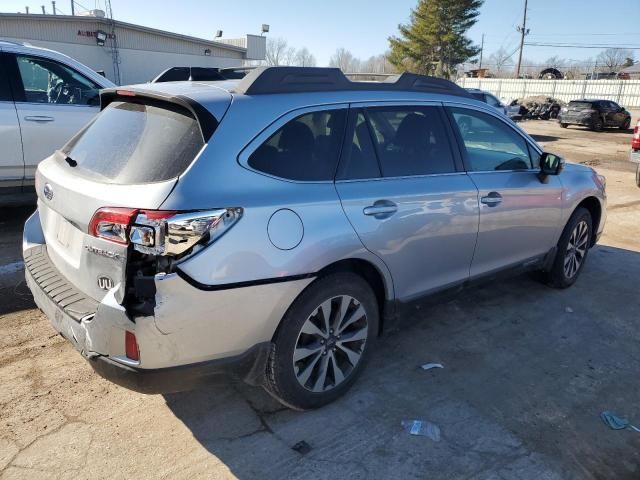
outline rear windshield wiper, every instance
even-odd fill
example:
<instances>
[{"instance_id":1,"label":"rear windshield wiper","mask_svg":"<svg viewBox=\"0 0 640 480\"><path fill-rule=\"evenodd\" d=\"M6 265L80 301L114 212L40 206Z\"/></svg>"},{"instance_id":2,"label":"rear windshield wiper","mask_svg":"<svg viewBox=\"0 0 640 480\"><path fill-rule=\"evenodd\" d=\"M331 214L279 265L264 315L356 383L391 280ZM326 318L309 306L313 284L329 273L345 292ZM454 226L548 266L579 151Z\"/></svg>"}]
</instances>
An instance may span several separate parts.
<instances>
[{"instance_id":1,"label":"rear windshield wiper","mask_svg":"<svg viewBox=\"0 0 640 480\"><path fill-rule=\"evenodd\" d=\"M67 156L66 155L65 160L71 167L76 167L77 165L77 161L73 159L69 156Z\"/></svg>"}]
</instances>

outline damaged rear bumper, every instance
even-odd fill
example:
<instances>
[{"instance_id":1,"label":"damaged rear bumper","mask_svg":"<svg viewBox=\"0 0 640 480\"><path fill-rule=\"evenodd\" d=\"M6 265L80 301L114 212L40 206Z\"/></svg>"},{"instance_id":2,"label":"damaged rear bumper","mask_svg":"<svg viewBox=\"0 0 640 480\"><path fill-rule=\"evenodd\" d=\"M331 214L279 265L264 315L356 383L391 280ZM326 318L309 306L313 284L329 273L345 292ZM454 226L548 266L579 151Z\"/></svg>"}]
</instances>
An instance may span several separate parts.
<instances>
[{"instance_id":1,"label":"damaged rear bumper","mask_svg":"<svg viewBox=\"0 0 640 480\"><path fill-rule=\"evenodd\" d=\"M296 297L313 280L309 278L273 284L263 284L211 291L196 288L176 274L158 274L154 279L156 287L155 307L151 315L131 317L115 296L118 286L108 291L100 301L91 298L61 275L49 257L36 212L26 223L23 239L26 282L38 306L49 319L53 327L81 353L98 373L117 384L145 393L165 393L186 390L219 375L238 377L248 383L258 385L263 383L267 358L273 335L286 310ZM135 334L140 360L135 362L126 356L125 337L127 331Z\"/></svg>"},{"instance_id":2,"label":"damaged rear bumper","mask_svg":"<svg viewBox=\"0 0 640 480\"><path fill-rule=\"evenodd\" d=\"M89 359L89 363L98 374L114 383L131 390L146 394L171 393L189 390L209 382L215 378L233 378L242 380L253 385L261 385L264 379L264 369L270 349L270 342L256 345L241 355L187 365L154 369L142 369L122 364L104 356L94 356Z\"/></svg>"}]
</instances>

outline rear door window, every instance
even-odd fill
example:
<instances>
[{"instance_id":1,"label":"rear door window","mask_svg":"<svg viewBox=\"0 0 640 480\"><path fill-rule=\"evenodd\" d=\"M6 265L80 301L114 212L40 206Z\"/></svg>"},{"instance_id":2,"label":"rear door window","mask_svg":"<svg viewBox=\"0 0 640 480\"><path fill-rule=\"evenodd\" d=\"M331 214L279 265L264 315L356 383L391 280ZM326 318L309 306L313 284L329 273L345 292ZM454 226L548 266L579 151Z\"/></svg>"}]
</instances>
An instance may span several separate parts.
<instances>
[{"instance_id":1,"label":"rear door window","mask_svg":"<svg viewBox=\"0 0 640 480\"><path fill-rule=\"evenodd\" d=\"M339 157L344 134L347 113L346 109L318 111L304 114L290 121L280 128L249 156L248 165L252 168L261 172L281 178L299 181L333 181Z\"/></svg>"},{"instance_id":2,"label":"rear door window","mask_svg":"<svg viewBox=\"0 0 640 480\"><path fill-rule=\"evenodd\" d=\"M63 148L62 152L78 165L74 167L78 174L106 183L123 184L133 184L157 182L172 179L181 174L194 159L204 144L201 132L197 121L186 109L168 104L150 104L113 101L98 116Z\"/></svg>"},{"instance_id":3,"label":"rear door window","mask_svg":"<svg viewBox=\"0 0 640 480\"><path fill-rule=\"evenodd\" d=\"M456 171L451 147L443 119L438 107L433 106L399 106L397 107L374 107L366 110L370 122L383 176L392 177L450 173Z\"/></svg>"}]
</instances>

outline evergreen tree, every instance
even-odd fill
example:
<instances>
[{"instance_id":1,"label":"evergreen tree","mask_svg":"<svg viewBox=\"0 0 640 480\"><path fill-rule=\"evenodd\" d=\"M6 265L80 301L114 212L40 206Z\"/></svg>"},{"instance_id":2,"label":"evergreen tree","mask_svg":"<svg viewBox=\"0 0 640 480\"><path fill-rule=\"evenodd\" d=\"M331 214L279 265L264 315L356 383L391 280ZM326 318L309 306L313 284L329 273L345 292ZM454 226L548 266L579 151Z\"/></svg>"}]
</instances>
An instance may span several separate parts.
<instances>
[{"instance_id":1,"label":"evergreen tree","mask_svg":"<svg viewBox=\"0 0 640 480\"><path fill-rule=\"evenodd\" d=\"M399 25L399 37L389 37L390 51L389 61L400 71L410 71L449 78L456 66L477 55L480 51L465 34L476 22L483 0L419 0L417 7L412 10L409 25Z\"/></svg>"}]
</instances>

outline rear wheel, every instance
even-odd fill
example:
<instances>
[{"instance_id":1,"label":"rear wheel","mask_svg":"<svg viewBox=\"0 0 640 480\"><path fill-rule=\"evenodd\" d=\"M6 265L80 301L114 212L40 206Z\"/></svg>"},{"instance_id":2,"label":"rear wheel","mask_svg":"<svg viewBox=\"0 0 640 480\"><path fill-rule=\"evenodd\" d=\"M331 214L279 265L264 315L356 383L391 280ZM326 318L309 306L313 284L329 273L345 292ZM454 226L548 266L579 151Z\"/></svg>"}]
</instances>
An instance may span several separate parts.
<instances>
[{"instance_id":1,"label":"rear wheel","mask_svg":"<svg viewBox=\"0 0 640 480\"><path fill-rule=\"evenodd\" d=\"M301 410L317 408L335 400L348 390L362 370L378 333L379 318L377 300L369 284L358 275L351 273L338 273L319 279L308 287L294 302L285 316L274 340L267 368L267 390L285 405Z\"/></svg>"},{"instance_id":2,"label":"rear wheel","mask_svg":"<svg viewBox=\"0 0 640 480\"><path fill-rule=\"evenodd\" d=\"M580 207L573 213L562 234L557 246L557 250L551 270L547 274L547 282L551 285L558 288L566 288L572 285L577 279L584 266L589 249L592 236L592 218L590 213L587 209Z\"/></svg>"},{"instance_id":3,"label":"rear wheel","mask_svg":"<svg viewBox=\"0 0 640 480\"><path fill-rule=\"evenodd\" d=\"M595 131L602 131L603 127L603 124L602 119L598 118L594 120L593 120L591 125L591 129Z\"/></svg>"},{"instance_id":4,"label":"rear wheel","mask_svg":"<svg viewBox=\"0 0 640 480\"><path fill-rule=\"evenodd\" d=\"M630 127L631 119L629 118L624 121L624 122L620 127L621 130L628 130Z\"/></svg>"},{"instance_id":5,"label":"rear wheel","mask_svg":"<svg viewBox=\"0 0 640 480\"><path fill-rule=\"evenodd\" d=\"M566 123L560 123L561 128L567 128L568 126L568 124Z\"/></svg>"}]
</instances>

